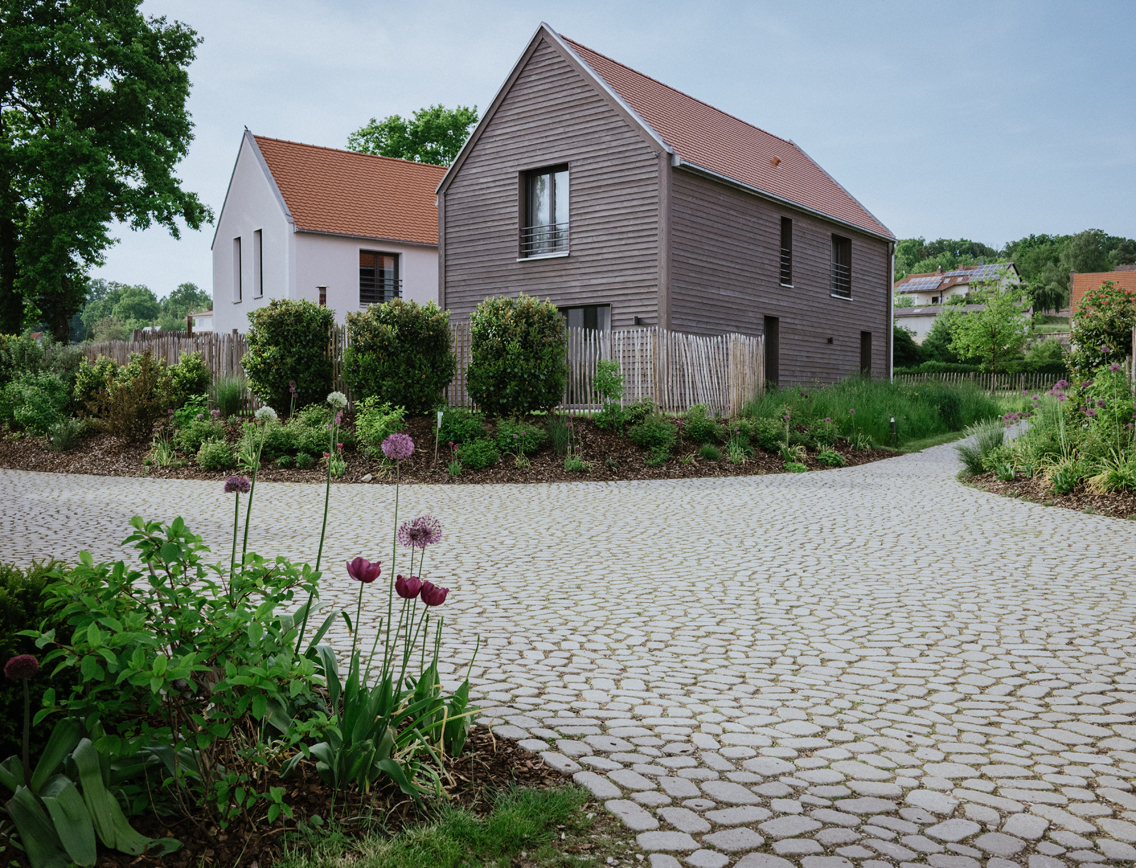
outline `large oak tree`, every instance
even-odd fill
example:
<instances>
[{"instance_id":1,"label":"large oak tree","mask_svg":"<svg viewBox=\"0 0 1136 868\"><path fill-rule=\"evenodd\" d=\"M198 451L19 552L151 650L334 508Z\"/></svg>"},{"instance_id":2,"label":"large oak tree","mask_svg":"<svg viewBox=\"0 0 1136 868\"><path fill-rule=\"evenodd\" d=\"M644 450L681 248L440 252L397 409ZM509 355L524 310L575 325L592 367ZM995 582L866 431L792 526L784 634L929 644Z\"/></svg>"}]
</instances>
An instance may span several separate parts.
<instances>
[{"instance_id":1,"label":"large oak tree","mask_svg":"<svg viewBox=\"0 0 1136 868\"><path fill-rule=\"evenodd\" d=\"M194 193L183 190L173 168L187 153L193 126L186 108L190 85L187 71L200 40L188 26L160 18L145 18L138 9L142 0L0 0L0 332L16 332L29 323L46 322L57 339L66 341L69 321L85 300L87 267L102 262L104 252L114 243L108 228L116 219L138 230L157 223L179 238L179 220L196 230L213 215Z\"/></svg>"}]
</instances>

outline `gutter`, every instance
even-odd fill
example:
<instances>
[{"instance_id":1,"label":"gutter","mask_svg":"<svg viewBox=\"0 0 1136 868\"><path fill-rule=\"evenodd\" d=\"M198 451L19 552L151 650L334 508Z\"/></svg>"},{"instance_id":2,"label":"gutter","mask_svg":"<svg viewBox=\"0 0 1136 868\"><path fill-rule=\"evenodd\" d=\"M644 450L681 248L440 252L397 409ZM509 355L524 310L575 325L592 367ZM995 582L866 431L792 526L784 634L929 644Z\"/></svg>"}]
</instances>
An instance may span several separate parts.
<instances>
[{"instance_id":1,"label":"gutter","mask_svg":"<svg viewBox=\"0 0 1136 868\"><path fill-rule=\"evenodd\" d=\"M887 242L893 246L896 240L894 236L886 235L820 211L749 185L685 160L675 153L673 165L678 168L685 169L694 174L700 175L783 206L791 208Z\"/></svg>"},{"instance_id":2,"label":"gutter","mask_svg":"<svg viewBox=\"0 0 1136 868\"><path fill-rule=\"evenodd\" d=\"M895 252L896 244L893 240L889 245L889 264L888 285L889 289L888 298L889 324L889 381L894 381L894 345L895 323L894 289L894 280Z\"/></svg>"}]
</instances>

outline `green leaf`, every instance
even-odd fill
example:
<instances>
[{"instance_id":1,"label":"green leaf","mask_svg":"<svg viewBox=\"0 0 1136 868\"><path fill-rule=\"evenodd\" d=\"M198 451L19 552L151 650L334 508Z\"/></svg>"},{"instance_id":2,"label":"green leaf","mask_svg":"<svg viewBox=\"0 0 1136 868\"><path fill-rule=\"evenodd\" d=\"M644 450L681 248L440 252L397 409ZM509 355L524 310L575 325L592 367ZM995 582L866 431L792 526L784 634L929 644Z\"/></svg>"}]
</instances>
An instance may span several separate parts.
<instances>
[{"instance_id":1,"label":"green leaf","mask_svg":"<svg viewBox=\"0 0 1136 868\"><path fill-rule=\"evenodd\" d=\"M256 719L261 720L265 717L267 710L267 695L260 693L253 697L252 702L252 714Z\"/></svg>"},{"instance_id":2,"label":"green leaf","mask_svg":"<svg viewBox=\"0 0 1136 868\"><path fill-rule=\"evenodd\" d=\"M102 642L102 634L96 622L91 622L87 630L87 640L93 648L98 648Z\"/></svg>"},{"instance_id":3,"label":"green leaf","mask_svg":"<svg viewBox=\"0 0 1136 868\"><path fill-rule=\"evenodd\" d=\"M96 833L104 845L132 855L140 855L145 852L151 841L131 828L116 799L104 786L98 753L91 741L84 738L79 742L72 755L79 774L83 798L91 815Z\"/></svg>"},{"instance_id":4,"label":"green leaf","mask_svg":"<svg viewBox=\"0 0 1136 868\"><path fill-rule=\"evenodd\" d=\"M47 744L32 774L31 791L38 793L59 767L67 756L71 754L80 741L82 729L80 721L75 718L64 718L57 723Z\"/></svg>"},{"instance_id":5,"label":"green leaf","mask_svg":"<svg viewBox=\"0 0 1136 868\"><path fill-rule=\"evenodd\" d=\"M69 868L71 861L67 855L51 821L44 810L27 788L21 786L6 806L9 815L17 829L32 868Z\"/></svg>"},{"instance_id":6,"label":"green leaf","mask_svg":"<svg viewBox=\"0 0 1136 868\"><path fill-rule=\"evenodd\" d=\"M96 861L96 845L94 829L91 817L78 790L68 779L55 796L44 796L43 800L64 848L72 860L84 868L93 868Z\"/></svg>"},{"instance_id":7,"label":"green leaf","mask_svg":"<svg viewBox=\"0 0 1136 868\"><path fill-rule=\"evenodd\" d=\"M0 783L6 787L14 793L19 786L26 786L27 782L24 780L24 776L22 763L18 756L13 756L0 763Z\"/></svg>"}]
</instances>

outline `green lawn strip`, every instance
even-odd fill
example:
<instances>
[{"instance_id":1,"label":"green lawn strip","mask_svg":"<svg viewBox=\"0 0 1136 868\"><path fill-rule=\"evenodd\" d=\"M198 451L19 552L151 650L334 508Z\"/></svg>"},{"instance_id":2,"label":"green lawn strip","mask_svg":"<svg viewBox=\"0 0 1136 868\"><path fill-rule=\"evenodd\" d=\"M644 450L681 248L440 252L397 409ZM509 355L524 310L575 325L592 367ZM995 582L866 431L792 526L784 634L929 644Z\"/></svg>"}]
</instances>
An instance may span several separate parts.
<instances>
[{"instance_id":1,"label":"green lawn strip","mask_svg":"<svg viewBox=\"0 0 1136 868\"><path fill-rule=\"evenodd\" d=\"M956 441L966 436L965 431L951 431L916 440L910 441L901 445L898 451L904 454L918 452L928 448Z\"/></svg>"},{"instance_id":2,"label":"green lawn strip","mask_svg":"<svg viewBox=\"0 0 1136 868\"><path fill-rule=\"evenodd\" d=\"M353 839L335 830L309 830L305 837L292 839L284 856L274 863L275 868L348 868L457 868L461 866L509 866L520 863L533 868L573 865L603 865L610 856L617 862L635 859L633 837L591 800L586 790L573 786L549 789L514 788L500 792L490 813L481 817L466 809L442 806L434 822L408 828L391 837L376 833Z\"/></svg>"}]
</instances>

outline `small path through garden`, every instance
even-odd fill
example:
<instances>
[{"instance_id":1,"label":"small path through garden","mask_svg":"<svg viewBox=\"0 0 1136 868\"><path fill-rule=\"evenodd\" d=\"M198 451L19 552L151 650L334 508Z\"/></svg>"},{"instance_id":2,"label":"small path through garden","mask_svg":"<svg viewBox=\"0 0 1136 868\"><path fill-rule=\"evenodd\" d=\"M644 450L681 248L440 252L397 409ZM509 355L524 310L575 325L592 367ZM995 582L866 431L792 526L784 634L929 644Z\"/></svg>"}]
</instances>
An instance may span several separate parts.
<instances>
[{"instance_id":1,"label":"small path through garden","mask_svg":"<svg viewBox=\"0 0 1136 868\"><path fill-rule=\"evenodd\" d=\"M1136 861L1136 524L1001 498L959 485L954 450L950 445L861 467L802 474L681 481L401 488L403 518L430 511L442 520L447 538L429 552L426 576L451 588L443 650L449 676L459 679L479 633L483 643L472 674L487 719L590 789L634 830L654 865L832 868L913 864L950 868L1055 868L1083 863ZM53 475L0 470L0 560L22 562L90 549L98 560L117 557L131 515L168 520L179 514L224 557L231 541L231 504L216 483ZM324 599L353 608L355 586L342 563L357 554L389 561L393 488L333 485ZM315 560L323 487L266 483L258 488L251 546L261 554ZM375 583L364 625L375 630L383 593Z\"/></svg>"}]
</instances>

